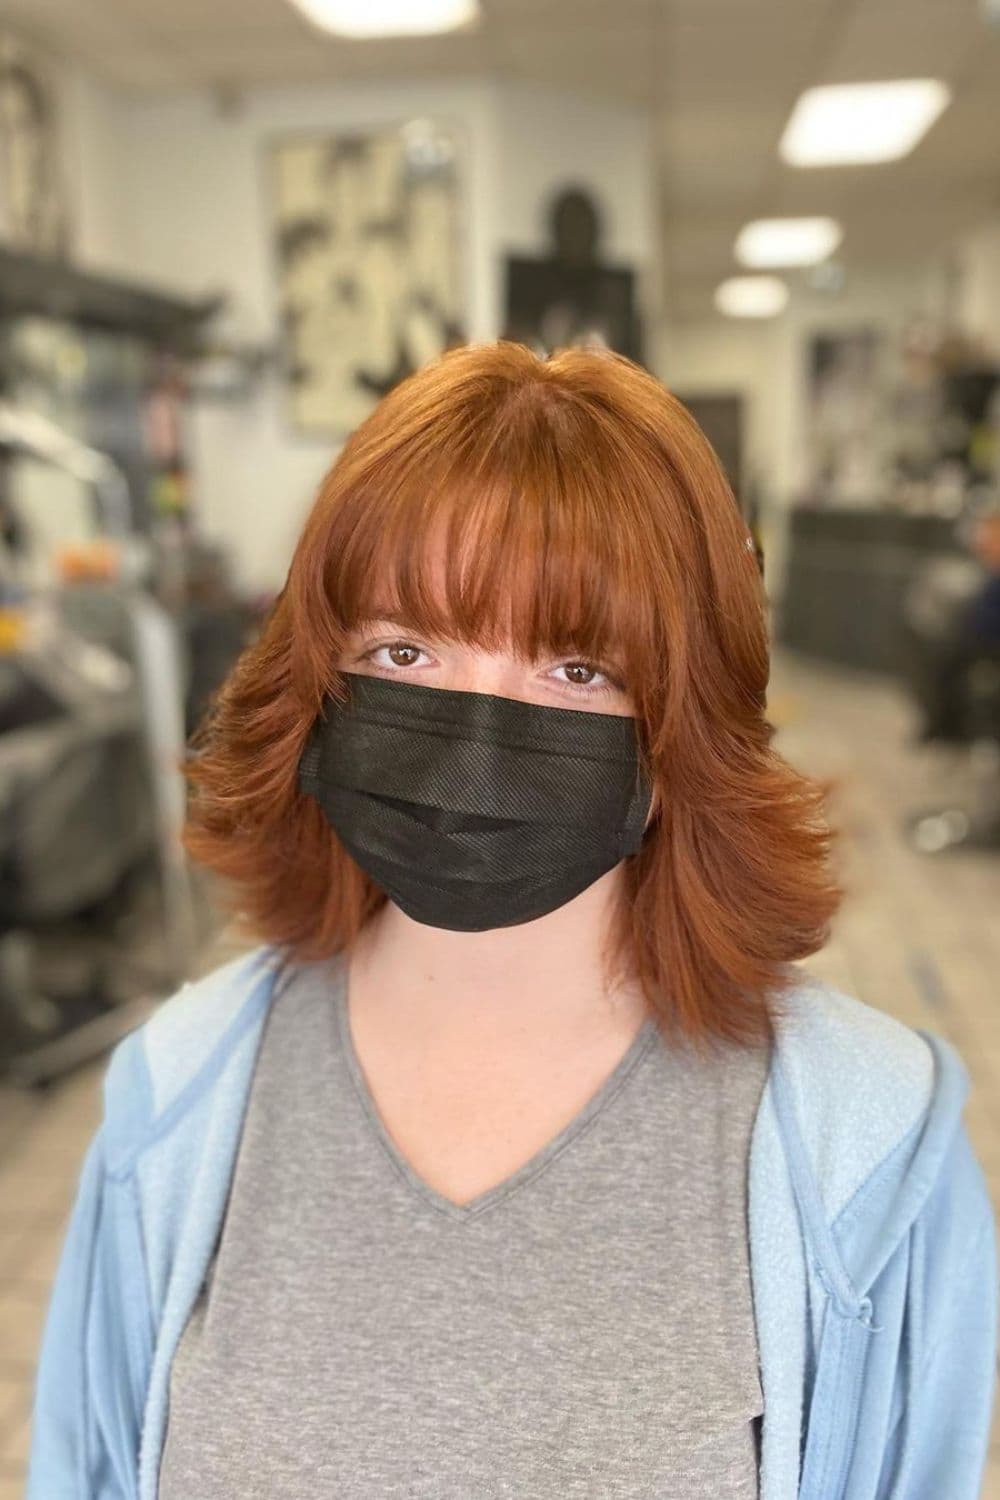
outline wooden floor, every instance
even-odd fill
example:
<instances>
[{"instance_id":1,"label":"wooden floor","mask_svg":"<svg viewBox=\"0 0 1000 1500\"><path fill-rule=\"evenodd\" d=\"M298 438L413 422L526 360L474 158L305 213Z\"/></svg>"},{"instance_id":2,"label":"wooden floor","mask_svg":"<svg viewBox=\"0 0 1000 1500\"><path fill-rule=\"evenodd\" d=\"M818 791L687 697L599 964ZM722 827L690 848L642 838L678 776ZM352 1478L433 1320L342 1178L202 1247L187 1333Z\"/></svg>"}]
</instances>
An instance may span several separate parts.
<instances>
[{"instance_id":1,"label":"wooden floor","mask_svg":"<svg viewBox=\"0 0 1000 1500\"><path fill-rule=\"evenodd\" d=\"M914 717L906 698L886 684L780 657L773 673L770 714L779 727L778 746L796 765L839 782L832 809L843 834L843 869L851 890L830 945L807 964L815 974L908 1022L935 1031L959 1047L973 1084L964 1117L1000 1208L1000 854L914 853L905 834L908 813L945 802L973 797L984 776L936 753L911 747ZM43 1099L0 1094L0 1500L21 1497L29 1434L32 1380L40 1330L83 1150L97 1124L102 1065L82 1070ZM1000 1500L1000 1413L982 1499ZM203 968L222 960L218 950L207 956Z\"/></svg>"}]
</instances>

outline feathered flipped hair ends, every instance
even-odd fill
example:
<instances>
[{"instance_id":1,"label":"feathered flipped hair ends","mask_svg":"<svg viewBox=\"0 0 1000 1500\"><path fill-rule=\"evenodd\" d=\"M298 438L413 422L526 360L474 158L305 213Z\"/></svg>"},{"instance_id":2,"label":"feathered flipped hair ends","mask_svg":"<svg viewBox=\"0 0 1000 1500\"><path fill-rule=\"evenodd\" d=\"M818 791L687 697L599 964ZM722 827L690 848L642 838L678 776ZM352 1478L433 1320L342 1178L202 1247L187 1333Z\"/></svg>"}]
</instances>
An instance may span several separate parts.
<instances>
[{"instance_id":1,"label":"feathered flipped hair ends","mask_svg":"<svg viewBox=\"0 0 1000 1500\"><path fill-rule=\"evenodd\" d=\"M501 341L454 348L395 387L350 437L323 481L296 548L286 583L257 641L244 652L194 738L187 772L193 791L184 841L191 855L224 878L244 929L304 960L330 957L347 946L386 898L343 849L318 806L296 787L299 756L326 694L344 695L337 663L348 632L365 619L394 609L420 634L495 649L506 646L530 660L566 651L618 665L635 706L640 753L659 792L659 816L638 853L625 861L622 897L609 938L610 966L637 979L664 1028L703 1047L718 1039L750 1046L768 1041L793 962L822 947L843 893L831 873L832 835L824 812L827 787L800 774L775 753L766 709L769 657L766 599L752 540L712 449L689 413L653 376L621 354L571 347L542 360L525 345Z\"/></svg>"}]
</instances>

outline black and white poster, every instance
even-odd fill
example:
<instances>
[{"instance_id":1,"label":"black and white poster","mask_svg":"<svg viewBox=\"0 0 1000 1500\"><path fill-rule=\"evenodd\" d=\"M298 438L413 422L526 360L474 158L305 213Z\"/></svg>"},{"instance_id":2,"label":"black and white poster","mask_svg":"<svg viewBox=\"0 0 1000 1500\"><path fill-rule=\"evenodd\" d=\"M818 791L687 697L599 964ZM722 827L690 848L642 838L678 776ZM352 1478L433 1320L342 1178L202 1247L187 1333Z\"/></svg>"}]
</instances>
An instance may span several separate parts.
<instances>
[{"instance_id":1,"label":"black and white poster","mask_svg":"<svg viewBox=\"0 0 1000 1500\"><path fill-rule=\"evenodd\" d=\"M290 423L299 434L326 439L349 435L388 389L449 347L466 341L463 164L460 133L453 126L423 118L366 133L298 135L274 141L269 149L275 261Z\"/></svg>"}]
</instances>

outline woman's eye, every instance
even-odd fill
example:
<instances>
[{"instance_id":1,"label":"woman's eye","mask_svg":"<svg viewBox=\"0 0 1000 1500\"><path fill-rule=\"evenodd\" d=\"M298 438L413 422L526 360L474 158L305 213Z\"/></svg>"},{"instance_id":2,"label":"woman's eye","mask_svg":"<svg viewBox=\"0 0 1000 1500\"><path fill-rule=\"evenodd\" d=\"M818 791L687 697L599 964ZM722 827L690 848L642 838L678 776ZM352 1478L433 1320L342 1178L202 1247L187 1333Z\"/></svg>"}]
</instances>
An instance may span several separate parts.
<instances>
[{"instance_id":1,"label":"woman's eye","mask_svg":"<svg viewBox=\"0 0 1000 1500\"><path fill-rule=\"evenodd\" d=\"M373 648L363 653L363 660L372 660L376 665L383 666L405 667L414 665L414 657L422 655L422 649L409 642L401 640L387 643ZM377 655L383 651L390 653L390 663L376 661ZM402 656L404 660L397 660L398 656Z\"/></svg>"},{"instance_id":2,"label":"woman's eye","mask_svg":"<svg viewBox=\"0 0 1000 1500\"><path fill-rule=\"evenodd\" d=\"M569 678L565 685L587 692L611 692L619 685L596 663L580 660L560 664L555 670L570 673ZM594 679L604 679L599 682Z\"/></svg>"}]
</instances>

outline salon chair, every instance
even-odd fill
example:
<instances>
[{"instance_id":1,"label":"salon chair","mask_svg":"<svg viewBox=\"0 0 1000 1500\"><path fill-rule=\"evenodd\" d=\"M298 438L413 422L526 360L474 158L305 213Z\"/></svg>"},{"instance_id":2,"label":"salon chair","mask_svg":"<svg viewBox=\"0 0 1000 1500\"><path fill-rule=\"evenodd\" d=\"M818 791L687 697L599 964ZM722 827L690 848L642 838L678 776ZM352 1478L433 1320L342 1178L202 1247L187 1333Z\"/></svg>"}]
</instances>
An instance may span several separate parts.
<instances>
[{"instance_id":1,"label":"salon chair","mask_svg":"<svg viewBox=\"0 0 1000 1500\"><path fill-rule=\"evenodd\" d=\"M165 837L165 812L176 823L171 780L166 793L156 784L161 776L175 777L157 721L169 710L179 715L181 701L169 677L170 644L141 592L128 585L78 583L57 593L57 618L37 638L0 655L0 1078L23 1087L45 1084L105 1051L147 1015L155 998L177 987L202 936L195 909L172 858L173 840Z\"/></svg>"}]
</instances>

